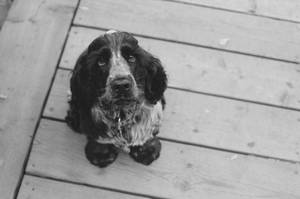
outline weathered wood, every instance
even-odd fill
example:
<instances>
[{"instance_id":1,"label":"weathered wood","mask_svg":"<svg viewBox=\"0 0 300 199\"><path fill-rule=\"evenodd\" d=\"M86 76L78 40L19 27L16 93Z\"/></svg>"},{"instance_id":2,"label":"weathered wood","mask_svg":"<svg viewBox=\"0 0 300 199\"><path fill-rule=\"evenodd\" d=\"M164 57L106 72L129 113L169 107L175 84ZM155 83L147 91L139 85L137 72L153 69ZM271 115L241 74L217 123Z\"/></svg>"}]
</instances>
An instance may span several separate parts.
<instances>
[{"instance_id":1,"label":"weathered wood","mask_svg":"<svg viewBox=\"0 0 300 199\"><path fill-rule=\"evenodd\" d=\"M117 0L113 1L107 0L100 0L96 1L90 0L82 0L81 7L75 19L76 24L123 30L134 33L139 34L173 40L224 49L257 55L298 62L300 61L300 33L298 24L282 21L242 14L188 5L165 1L145 1L133 0L127 1Z\"/></svg>"},{"instance_id":2,"label":"weathered wood","mask_svg":"<svg viewBox=\"0 0 300 199\"><path fill-rule=\"evenodd\" d=\"M6 199L12 199L17 186L23 171L23 166L35 128L41 112L43 103L53 75L73 14L76 5L76 1L70 0L39 0L23 1L15 1L10 11L7 19L2 28L0 38L0 110L0 197Z\"/></svg>"},{"instance_id":3,"label":"weathered wood","mask_svg":"<svg viewBox=\"0 0 300 199\"><path fill-rule=\"evenodd\" d=\"M285 107L300 108L300 65L287 63L231 53L224 52L185 45L148 39L137 37L141 45L161 59L165 66L169 76L169 83L171 86L232 97L276 105ZM61 67L72 69L79 55L88 45L93 39L103 33L103 31L77 27L73 27L71 31L60 65Z\"/></svg>"},{"instance_id":4,"label":"weathered wood","mask_svg":"<svg viewBox=\"0 0 300 199\"><path fill-rule=\"evenodd\" d=\"M144 197L133 196L131 195L125 194L109 191L83 186L66 183L35 177L25 175L18 197L18 199L77 199L121 199L143 199Z\"/></svg>"},{"instance_id":5,"label":"weathered wood","mask_svg":"<svg viewBox=\"0 0 300 199\"><path fill-rule=\"evenodd\" d=\"M129 158L127 154L119 154L117 161L105 169L101 169L90 164L86 159L84 153L84 146L86 141L83 135L74 133L69 129L65 123L43 120L38 131L28 165L27 172L55 178L69 180L103 187L107 187L144 194L155 196L171 198L209 198L213 199L226 198L230 199L263 198L267 197L279 199L295 199L300 197L300 179L299 177L300 165L268 159L265 159L206 149L198 147L168 142L162 142L163 147L161 157L150 166L144 166L135 162Z\"/></svg>"},{"instance_id":6,"label":"weathered wood","mask_svg":"<svg viewBox=\"0 0 300 199\"><path fill-rule=\"evenodd\" d=\"M174 0L176 2L189 3L202 6L208 6L214 8L218 8L235 11L248 13L250 14L263 16L275 18L280 19L296 21L300 21L300 1L298 0L241 0L225 0L227 1L221 0Z\"/></svg>"},{"instance_id":7,"label":"weathered wood","mask_svg":"<svg viewBox=\"0 0 300 199\"><path fill-rule=\"evenodd\" d=\"M300 108L300 65L287 63L248 56L224 52L179 44L148 39L137 37L141 45L161 59L168 73L169 79L169 85L176 87L226 96L281 106L295 108ZM79 55L88 45L93 39L103 33L103 31L78 27L74 27L71 31L60 65L61 67L72 69Z\"/></svg>"},{"instance_id":8,"label":"weathered wood","mask_svg":"<svg viewBox=\"0 0 300 199\"><path fill-rule=\"evenodd\" d=\"M249 103L202 95L170 89L166 92L167 107L165 112L163 125L159 135L164 138L209 146L248 153L261 155L296 161L300 161L300 147L299 143L300 137L300 114L296 111L292 111ZM67 91L69 88L69 83L70 71L60 71L58 72L43 115L59 119L64 119L68 107L67 102Z\"/></svg>"}]
</instances>

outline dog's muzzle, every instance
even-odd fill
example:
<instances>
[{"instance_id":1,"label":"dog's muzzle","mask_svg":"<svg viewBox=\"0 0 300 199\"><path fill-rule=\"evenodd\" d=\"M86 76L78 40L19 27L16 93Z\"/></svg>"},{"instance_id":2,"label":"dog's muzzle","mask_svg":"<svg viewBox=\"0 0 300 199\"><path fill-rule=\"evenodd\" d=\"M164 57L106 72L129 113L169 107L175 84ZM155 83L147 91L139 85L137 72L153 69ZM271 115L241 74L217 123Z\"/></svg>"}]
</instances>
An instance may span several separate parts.
<instances>
[{"instance_id":1,"label":"dog's muzzle","mask_svg":"<svg viewBox=\"0 0 300 199\"><path fill-rule=\"evenodd\" d=\"M125 94L131 91L132 87L132 80L128 77L121 77L114 79L111 83L111 87L114 94L120 95Z\"/></svg>"},{"instance_id":2,"label":"dog's muzzle","mask_svg":"<svg viewBox=\"0 0 300 199\"><path fill-rule=\"evenodd\" d=\"M131 77L129 76L122 76L120 77L114 78L114 79L110 81L110 86L113 98L117 100L128 100L132 98L133 98L133 81Z\"/></svg>"}]
</instances>

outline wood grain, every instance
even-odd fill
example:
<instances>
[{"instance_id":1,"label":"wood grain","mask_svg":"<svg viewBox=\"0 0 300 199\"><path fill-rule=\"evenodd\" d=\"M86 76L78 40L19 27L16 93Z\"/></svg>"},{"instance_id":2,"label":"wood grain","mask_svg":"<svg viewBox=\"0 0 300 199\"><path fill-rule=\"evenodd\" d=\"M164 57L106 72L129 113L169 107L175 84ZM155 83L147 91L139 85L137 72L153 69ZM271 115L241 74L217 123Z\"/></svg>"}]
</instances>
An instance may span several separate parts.
<instances>
[{"instance_id":1,"label":"wood grain","mask_svg":"<svg viewBox=\"0 0 300 199\"><path fill-rule=\"evenodd\" d=\"M154 0L146 1L133 0L127 1L117 0L113 1L107 0L101 0L97 1L89 0L83 0L80 7L86 9L79 9L75 20L75 24L99 27L102 28L123 30L138 34L200 45L232 51L297 62L300 62L300 33L298 24L253 16L219 10L214 10L207 8L182 4L166 1L158 1Z\"/></svg>"},{"instance_id":2,"label":"wood grain","mask_svg":"<svg viewBox=\"0 0 300 199\"><path fill-rule=\"evenodd\" d=\"M287 63L248 56L224 52L185 45L137 37L141 46L161 59L167 71L169 79L169 85L172 86L197 91L209 93L236 98L287 107L300 109L300 65ZM73 69L76 60L80 54L89 44L94 39L103 33L103 31L77 27L73 27L70 33L66 47L61 61L60 66L64 68Z\"/></svg>"},{"instance_id":3,"label":"wood grain","mask_svg":"<svg viewBox=\"0 0 300 199\"><path fill-rule=\"evenodd\" d=\"M57 64L57 63L73 14L77 2L72 0L39 0L23 1L15 1L12 6L7 19L2 28L0 38L0 95L1 93L0 105L0 197L6 199L12 199L16 188L23 172L24 163L35 128L41 112L44 100Z\"/></svg>"},{"instance_id":4,"label":"wood grain","mask_svg":"<svg viewBox=\"0 0 300 199\"><path fill-rule=\"evenodd\" d=\"M105 169L101 169L90 164L86 159L84 153L84 146L86 141L83 135L74 133L69 129L65 123L43 120L38 131L28 165L27 172L44 176L49 176L53 178L69 180L92 185L107 187L112 187L116 189L154 196L170 198L204 198L248 199L253 198L295 199L300 197L300 182L299 173L300 169L299 164L295 164L268 159L263 159L250 156L246 156L206 149L198 147L168 142L162 142L162 153L160 158L150 166L144 166L135 162L129 158L127 154L119 154L117 161Z\"/></svg>"},{"instance_id":5,"label":"wood grain","mask_svg":"<svg viewBox=\"0 0 300 199\"><path fill-rule=\"evenodd\" d=\"M300 135L300 113L296 111L292 111L249 103L219 98L171 89L168 89L166 93L167 106L164 116L164 121L159 135L164 138L191 143L203 145L254 154L295 161L300 161L300 149L299 145ZM70 72L60 70L57 75L45 109L44 116L60 119L64 119L68 107L67 102L67 92L69 88L69 84Z\"/></svg>"},{"instance_id":6,"label":"wood grain","mask_svg":"<svg viewBox=\"0 0 300 199\"><path fill-rule=\"evenodd\" d=\"M134 196L126 194L98 189L85 186L72 184L51 180L25 175L24 179L21 186L20 192L18 196L18 199L59 199L81 199L85 198L90 199L143 199L145 198L143 197Z\"/></svg>"},{"instance_id":7,"label":"wood grain","mask_svg":"<svg viewBox=\"0 0 300 199\"><path fill-rule=\"evenodd\" d=\"M279 0L225 0L227 1L221 0L175 0L173 2L191 3L196 5L213 7L214 8L219 8L234 11L242 12L250 14L269 17L286 20L296 21L300 21L300 2L297 0L283 0L285 1Z\"/></svg>"}]
</instances>

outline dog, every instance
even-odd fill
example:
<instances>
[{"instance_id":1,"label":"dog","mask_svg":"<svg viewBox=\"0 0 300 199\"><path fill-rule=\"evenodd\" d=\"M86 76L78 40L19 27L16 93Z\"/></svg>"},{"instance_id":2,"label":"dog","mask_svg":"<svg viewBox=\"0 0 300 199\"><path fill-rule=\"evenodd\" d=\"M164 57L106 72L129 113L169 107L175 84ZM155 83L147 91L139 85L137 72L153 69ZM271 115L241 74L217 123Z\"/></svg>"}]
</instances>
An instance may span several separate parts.
<instances>
[{"instance_id":1,"label":"dog","mask_svg":"<svg viewBox=\"0 0 300 199\"><path fill-rule=\"evenodd\" d=\"M137 39L129 33L125 32L111 30L100 36L91 42L87 49L80 55L77 61L70 80L71 98L69 102L69 108L66 118L67 124L75 131L85 134L87 138L87 143L85 147L85 153L88 160L93 164L99 167L105 167L114 162L120 151L126 151L136 161L145 165L149 165L160 156L161 147L161 143L157 136L162 120L163 110L166 104L164 94L167 87L167 75L159 59L155 57L138 45Z\"/></svg>"}]
</instances>

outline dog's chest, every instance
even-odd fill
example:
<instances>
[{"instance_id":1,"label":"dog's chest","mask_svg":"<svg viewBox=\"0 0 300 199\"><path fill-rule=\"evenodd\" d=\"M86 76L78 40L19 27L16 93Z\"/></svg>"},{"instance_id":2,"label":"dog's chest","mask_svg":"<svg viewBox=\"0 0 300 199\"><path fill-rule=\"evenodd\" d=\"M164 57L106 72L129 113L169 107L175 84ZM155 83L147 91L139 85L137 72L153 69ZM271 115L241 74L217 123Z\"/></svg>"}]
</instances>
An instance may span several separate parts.
<instances>
[{"instance_id":1,"label":"dog's chest","mask_svg":"<svg viewBox=\"0 0 300 199\"><path fill-rule=\"evenodd\" d=\"M149 139L153 137L153 134L157 133L160 125L161 125L163 113L162 106L160 102L155 105L150 105L142 104L131 119L123 121L119 119L115 122L102 121L108 126L108 133L107 131L108 138L99 137L97 141L100 143L111 143L125 151L129 152L129 147L132 146L142 145Z\"/></svg>"}]
</instances>

